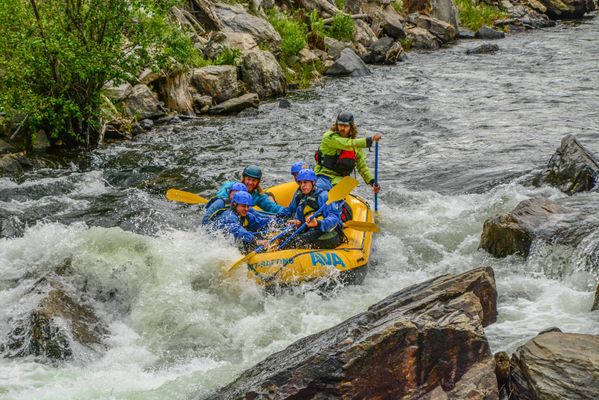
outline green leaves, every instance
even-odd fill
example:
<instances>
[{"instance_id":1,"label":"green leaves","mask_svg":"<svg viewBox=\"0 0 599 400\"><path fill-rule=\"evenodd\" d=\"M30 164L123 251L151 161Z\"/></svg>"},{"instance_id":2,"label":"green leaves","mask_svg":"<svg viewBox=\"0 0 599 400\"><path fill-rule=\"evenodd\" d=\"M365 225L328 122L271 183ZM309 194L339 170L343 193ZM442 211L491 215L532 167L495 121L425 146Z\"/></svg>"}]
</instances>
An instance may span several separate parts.
<instances>
[{"instance_id":1,"label":"green leaves","mask_svg":"<svg viewBox=\"0 0 599 400\"><path fill-rule=\"evenodd\" d=\"M133 79L145 67L176 70L198 63L200 58L187 33L168 22L168 11L180 0L26 0L1 0L0 5L0 107L10 115L30 115L27 122L29 130L46 129L54 138L73 143L81 142L88 133L93 137L100 118L100 96L102 88L109 81L117 83Z\"/></svg>"}]
</instances>

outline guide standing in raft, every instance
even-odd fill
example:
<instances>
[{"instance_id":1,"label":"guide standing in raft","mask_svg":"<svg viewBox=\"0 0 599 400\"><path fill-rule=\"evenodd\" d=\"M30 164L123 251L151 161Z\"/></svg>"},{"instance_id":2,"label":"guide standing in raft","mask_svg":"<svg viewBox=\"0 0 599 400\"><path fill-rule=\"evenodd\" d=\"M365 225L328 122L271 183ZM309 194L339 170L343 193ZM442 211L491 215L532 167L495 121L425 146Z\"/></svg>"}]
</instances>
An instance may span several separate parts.
<instances>
[{"instance_id":1,"label":"guide standing in raft","mask_svg":"<svg viewBox=\"0 0 599 400\"><path fill-rule=\"evenodd\" d=\"M349 112L341 112L332 127L324 133L319 149L315 156L317 164L315 171L317 175L317 181L316 186L324 190L330 190L343 176L349 176L356 169L366 183L373 187L375 193L380 192L380 185L376 184L374 176L368 167L363 149L371 147L373 142L377 142L383 137L379 134L364 138L357 138L357 128L355 124L353 114Z\"/></svg>"}]
</instances>

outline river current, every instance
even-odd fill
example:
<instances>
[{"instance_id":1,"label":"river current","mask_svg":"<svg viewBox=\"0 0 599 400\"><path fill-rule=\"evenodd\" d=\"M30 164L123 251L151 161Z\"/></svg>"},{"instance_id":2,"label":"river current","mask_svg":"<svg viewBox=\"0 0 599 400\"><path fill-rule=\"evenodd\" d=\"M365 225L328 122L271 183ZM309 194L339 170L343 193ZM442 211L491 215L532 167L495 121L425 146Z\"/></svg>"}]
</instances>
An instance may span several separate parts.
<instances>
[{"instance_id":1,"label":"river current","mask_svg":"<svg viewBox=\"0 0 599 400\"><path fill-rule=\"evenodd\" d=\"M110 301L93 300L94 309L108 325L107 350L99 354L76 346L73 360L57 366L37 359L0 359L0 399L183 399L203 396L234 379L242 371L300 338L337 324L400 289L444 273L461 273L484 264L494 267L498 292L498 321L485 330L493 351L512 351L543 329L556 326L567 332L599 334L599 312L590 313L599 266L583 267L584 247L566 255L561 248L537 245L527 261L515 256L497 260L478 248L483 222L494 213L511 211L520 201L540 194L556 199L566 195L550 187L533 188L527 184L531 175L543 168L566 134L574 134L594 155L599 152L599 18L588 17L580 23L514 35L497 42L501 50L494 55L466 55L465 50L482 43L463 41L452 47L429 53L409 53L409 60L396 66L374 67L372 76L331 80L309 90L289 95L290 108L280 108L278 101L263 103L258 111L247 111L238 116L189 121L157 128L130 141L111 142L88 155L75 155L64 165L32 172L18 180L0 179L0 335L6 336L12 319L30 312L32 306L19 301L34 281L69 260L74 275L86 281L89 294L113 292ZM226 282L219 278L220 268L241 256L231 243L222 237L213 238L199 226L201 207L167 203L163 194L170 186L210 196L222 181L238 177L244 165L254 163L263 166L266 186L289 180L290 163L302 159L310 161L323 133L340 110L353 110L362 134L382 133L379 176L384 190L379 198L381 232L375 237L370 271L362 285L340 287L325 294L301 288L275 296L267 295L241 274ZM357 192L372 200L372 195L363 183ZM598 231L583 246L599 241ZM599 205L599 193L586 195Z\"/></svg>"}]
</instances>

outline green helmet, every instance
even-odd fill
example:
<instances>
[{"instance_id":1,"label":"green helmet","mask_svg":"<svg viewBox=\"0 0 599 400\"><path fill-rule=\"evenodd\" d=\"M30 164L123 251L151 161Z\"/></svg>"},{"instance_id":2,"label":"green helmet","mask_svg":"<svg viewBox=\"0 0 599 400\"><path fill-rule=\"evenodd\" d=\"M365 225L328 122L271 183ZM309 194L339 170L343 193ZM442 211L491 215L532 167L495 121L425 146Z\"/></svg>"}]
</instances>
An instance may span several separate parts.
<instances>
[{"instance_id":1,"label":"green helmet","mask_svg":"<svg viewBox=\"0 0 599 400\"><path fill-rule=\"evenodd\" d=\"M261 179L262 175L262 171L261 171L260 167L254 165L250 165L246 167L245 167L242 174L244 176L253 177L251 178Z\"/></svg>"}]
</instances>

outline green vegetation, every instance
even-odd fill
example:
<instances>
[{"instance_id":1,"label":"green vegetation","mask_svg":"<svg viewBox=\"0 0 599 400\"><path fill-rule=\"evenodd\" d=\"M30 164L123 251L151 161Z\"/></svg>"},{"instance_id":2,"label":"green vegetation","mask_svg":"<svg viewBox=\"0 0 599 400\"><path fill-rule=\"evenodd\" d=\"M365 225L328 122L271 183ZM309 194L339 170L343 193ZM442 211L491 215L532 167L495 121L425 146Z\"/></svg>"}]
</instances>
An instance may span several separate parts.
<instances>
[{"instance_id":1,"label":"green vegetation","mask_svg":"<svg viewBox=\"0 0 599 400\"><path fill-rule=\"evenodd\" d=\"M338 40L347 41L351 41L353 37L355 26L355 21L351 17L351 16L339 13L332 17L332 21L330 27L326 31L327 36L329 36Z\"/></svg>"},{"instance_id":2,"label":"green vegetation","mask_svg":"<svg viewBox=\"0 0 599 400\"><path fill-rule=\"evenodd\" d=\"M168 22L168 11L180 0L80 0L76 1L48 0L1 0L0 5L0 87L0 106L12 117L16 115L28 116L25 128L32 132L37 129L45 129L55 139L72 144L82 143L93 144L97 138L101 119L102 89L107 82L118 84L127 81L134 81L138 73L145 67L174 71L203 63L187 34Z\"/></svg>"},{"instance_id":3,"label":"green vegetation","mask_svg":"<svg viewBox=\"0 0 599 400\"><path fill-rule=\"evenodd\" d=\"M505 18L507 18L507 14L497 7L485 4L484 3L474 4L472 0L455 0L455 4L458 10L460 21L462 25L474 31L476 31L484 25L492 26L494 20Z\"/></svg>"},{"instance_id":4,"label":"green vegetation","mask_svg":"<svg viewBox=\"0 0 599 400\"><path fill-rule=\"evenodd\" d=\"M317 10L313 10L309 15L310 19L310 30L322 36L325 36L325 31L323 18L320 16Z\"/></svg>"},{"instance_id":5,"label":"green vegetation","mask_svg":"<svg viewBox=\"0 0 599 400\"><path fill-rule=\"evenodd\" d=\"M207 62L216 65L231 65L238 66L241 64L242 60L241 54L241 50L234 48L225 47L221 53L211 62Z\"/></svg>"},{"instance_id":6,"label":"green vegetation","mask_svg":"<svg viewBox=\"0 0 599 400\"><path fill-rule=\"evenodd\" d=\"M287 82L293 84L297 84L302 89L308 88L315 79L318 76L323 73L324 68L322 62L319 60L309 64L304 64L296 63L288 66L285 62L281 62L281 65L285 74Z\"/></svg>"},{"instance_id":7,"label":"green vegetation","mask_svg":"<svg viewBox=\"0 0 599 400\"><path fill-rule=\"evenodd\" d=\"M401 14L403 10L403 1L401 0L393 0L391 4L391 5L394 9L396 12Z\"/></svg>"},{"instance_id":8,"label":"green vegetation","mask_svg":"<svg viewBox=\"0 0 599 400\"><path fill-rule=\"evenodd\" d=\"M281 48L283 56L286 57L297 55L298 52L306 46L307 42L307 27L305 24L291 18L285 14L279 13L272 8L268 14L268 20L281 37L282 39Z\"/></svg>"},{"instance_id":9,"label":"green vegetation","mask_svg":"<svg viewBox=\"0 0 599 400\"><path fill-rule=\"evenodd\" d=\"M335 4L338 9L343 12L345 8L346 0L335 0Z\"/></svg>"},{"instance_id":10,"label":"green vegetation","mask_svg":"<svg viewBox=\"0 0 599 400\"><path fill-rule=\"evenodd\" d=\"M413 43L412 42L412 38L407 36L399 41L402 46L403 50L407 52L411 50L412 48Z\"/></svg>"}]
</instances>

